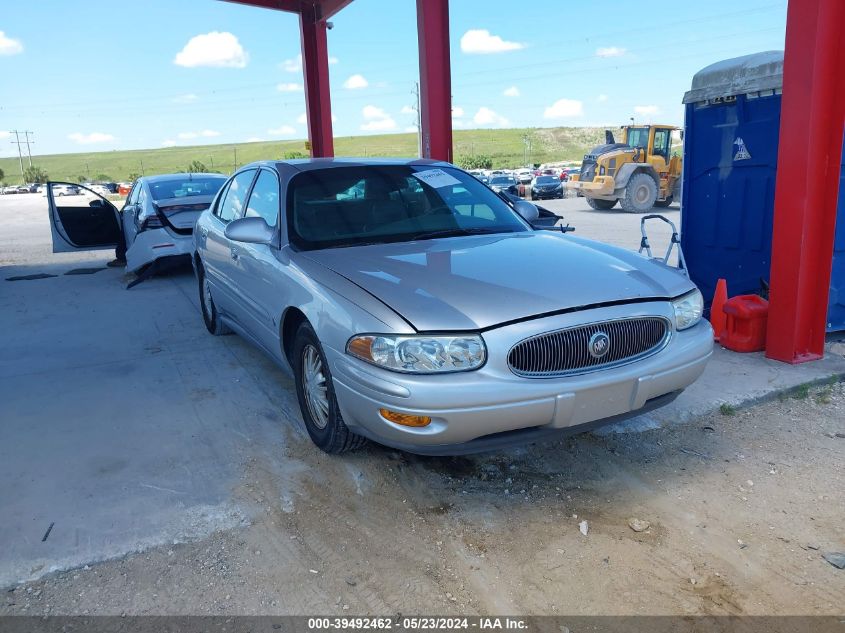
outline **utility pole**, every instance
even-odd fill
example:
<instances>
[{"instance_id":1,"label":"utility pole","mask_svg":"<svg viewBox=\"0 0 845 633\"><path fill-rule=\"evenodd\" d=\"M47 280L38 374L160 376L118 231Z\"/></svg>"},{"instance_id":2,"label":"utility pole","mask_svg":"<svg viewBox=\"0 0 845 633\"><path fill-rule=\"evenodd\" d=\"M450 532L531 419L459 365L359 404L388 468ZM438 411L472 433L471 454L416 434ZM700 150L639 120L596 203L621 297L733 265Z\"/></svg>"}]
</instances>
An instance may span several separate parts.
<instances>
[{"instance_id":1,"label":"utility pole","mask_svg":"<svg viewBox=\"0 0 845 633\"><path fill-rule=\"evenodd\" d=\"M139 159L140 163L141 173L142 171L142 176L146 174L145 173L143 161L142 159Z\"/></svg>"},{"instance_id":2,"label":"utility pole","mask_svg":"<svg viewBox=\"0 0 845 633\"><path fill-rule=\"evenodd\" d=\"M212 173L214 170L214 161L213 156L210 156L210 166Z\"/></svg>"},{"instance_id":3,"label":"utility pole","mask_svg":"<svg viewBox=\"0 0 845 633\"><path fill-rule=\"evenodd\" d=\"M414 108L416 112L417 119L416 123L418 139L418 156L423 157L422 148L422 139L421 116L421 100L419 82L415 82L415 88L414 92L415 96L415 104Z\"/></svg>"},{"instance_id":4,"label":"utility pole","mask_svg":"<svg viewBox=\"0 0 845 633\"><path fill-rule=\"evenodd\" d=\"M18 148L20 168L22 183L23 185L25 182L24 171L22 155L21 146L21 142L19 138L19 130L14 130L9 133L14 133L16 140L11 142L12 144L16 144Z\"/></svg>"},{"instance_id":5,"label":"utility pole","mask_svg":"<svg viewBox=\"0 0 845 633\"><path fill-rule=\"evenodd\" d=\"M31 133L34 137L34 132L30 131L24 131L26 141L29 164L30 167L32 167L32 159L30 145L31 143L34 144L34 141L30 142L29 137Z\"/></svg>"}]
</instances>

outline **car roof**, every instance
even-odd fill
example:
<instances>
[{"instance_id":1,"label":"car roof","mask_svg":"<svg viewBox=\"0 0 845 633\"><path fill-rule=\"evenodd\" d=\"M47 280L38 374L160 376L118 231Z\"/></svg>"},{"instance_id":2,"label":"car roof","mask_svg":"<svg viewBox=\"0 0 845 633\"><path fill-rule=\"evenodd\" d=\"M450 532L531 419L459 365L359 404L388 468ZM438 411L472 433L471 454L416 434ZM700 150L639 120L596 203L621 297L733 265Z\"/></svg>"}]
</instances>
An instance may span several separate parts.
<instances>
[{"instance_id":1,"label":"car roof","mask_svg":"<svg viewBox=\"0 0 845 633\"><path fill-rule=\"evenodd\" d=\"M223 179L227 178L226 174L212 173L192 173L186 172L184 173L163 174L146 177L146 175L140 179L148 183L165 182L175 180L191 179L195 177L201 177L205 178L210 177L215 177Z\"/></svg>"},{"instance_id":2,"label":"car roof","mask_svg":"<svg viewBox=\"0 0 845 633\"><path fill-rule=\"evenodd\" d=\"M414 158L364 157L330 157L326 158L313 158L282 160L267 160L257 161L246 165L241 169L261 166L277 168L277 170L294 169L298 171L308 171L338 167L363 166L430 166L455 167L452 164L438 160Z\"/></svg>"}]
</instances>

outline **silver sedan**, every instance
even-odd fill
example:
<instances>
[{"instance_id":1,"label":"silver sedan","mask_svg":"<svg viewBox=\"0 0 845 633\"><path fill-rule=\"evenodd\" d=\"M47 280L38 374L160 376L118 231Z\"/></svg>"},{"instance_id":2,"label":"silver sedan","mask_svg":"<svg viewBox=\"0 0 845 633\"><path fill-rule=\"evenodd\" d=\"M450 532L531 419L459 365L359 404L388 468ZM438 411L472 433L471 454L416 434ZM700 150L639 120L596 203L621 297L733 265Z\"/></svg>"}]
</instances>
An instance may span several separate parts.
<instances>
[{"instance_id":1,"label":"silver sedan","mask_svg":"<svg viewBox=\"0 0 845 633\"><path fill-rule=\"evenodd\" d=\"M194 262L205 326L215 336L234 330L293 372L303 420L314 443L325 452L338 453L361 445L368 438L409 452L440 455L476 452L580 431L647 411L671 401L701 374L712 351L712 330L702 316L702 295L679 270L612 246L533 226L538 208L497 195L472 176L449 164L430 161L320 159L254 163L234 174L199 219L194 234Z\"/></svg>"}]
</instances>

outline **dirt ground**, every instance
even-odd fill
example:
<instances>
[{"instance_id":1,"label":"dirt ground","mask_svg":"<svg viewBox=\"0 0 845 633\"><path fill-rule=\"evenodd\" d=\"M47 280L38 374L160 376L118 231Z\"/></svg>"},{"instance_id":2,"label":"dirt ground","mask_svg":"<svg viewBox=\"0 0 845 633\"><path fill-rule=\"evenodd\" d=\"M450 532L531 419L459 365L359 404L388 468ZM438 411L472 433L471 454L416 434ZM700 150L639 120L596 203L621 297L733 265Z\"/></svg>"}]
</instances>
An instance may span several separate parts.
<instances>
[{"instance_id":1,"label":"dirt ground","mask_svg":"<svg viewBox=\"0 0 845 633\"><path fill-rule=\"evenodd\" d=\"M515 614L845 614L845 572L825 561L824 553L845 551L845 391L840 384L809 389L742 412L730 409L683 425L636 434L584 435L510 452L463 458L419 458L372 446L345 457L326 457L302 441L287 442L289 455L256 454L249 459L235 495L259 511L253 524L196 542L164 547L85 568L59 573L2 592L0 614ZM633 531L631 518L650 524L646 530ZM302 432L282 424L278 433Z\"/></svg>"}]
</instances>

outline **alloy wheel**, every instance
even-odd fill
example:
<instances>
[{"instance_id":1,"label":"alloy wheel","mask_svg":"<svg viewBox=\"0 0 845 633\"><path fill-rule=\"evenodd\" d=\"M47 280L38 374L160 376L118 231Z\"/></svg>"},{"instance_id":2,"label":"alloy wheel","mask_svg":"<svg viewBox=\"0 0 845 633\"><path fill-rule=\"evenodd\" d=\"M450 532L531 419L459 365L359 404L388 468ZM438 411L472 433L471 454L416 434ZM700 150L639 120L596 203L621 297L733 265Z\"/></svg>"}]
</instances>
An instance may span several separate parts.
<instances>
[{"instance_id":1,"label":"alloy wheel","mask_svg":"<svg viewBox=\"0 0 845 633\"><path fill-rule=\"evenodd\" d=\"M307 344L302 350L302 379L305 398L309 413L316 427L320 429L325 429L329 419L329 403L327 391L326 379L320 354L313 345Z\"/></svg>"}]
</instances>

